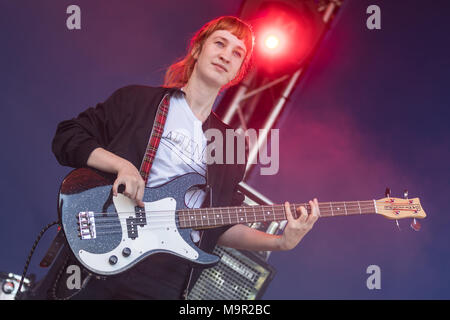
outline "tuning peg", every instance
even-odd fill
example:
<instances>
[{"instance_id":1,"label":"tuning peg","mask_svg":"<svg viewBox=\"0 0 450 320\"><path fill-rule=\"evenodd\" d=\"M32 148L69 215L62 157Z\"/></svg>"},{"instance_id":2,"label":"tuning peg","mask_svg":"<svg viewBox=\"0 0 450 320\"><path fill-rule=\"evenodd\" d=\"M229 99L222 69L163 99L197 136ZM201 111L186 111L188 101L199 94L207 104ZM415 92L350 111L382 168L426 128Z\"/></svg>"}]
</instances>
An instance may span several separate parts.
<instances>
[{"instance_id":1,"label":"tuning peg","mask_svg":"<svg viewBox=\"0 0 450 320\"><path fill-rule=\"evenodd\" d=\"M406 188L404 191L404 198L407 199L408 199L408 191Z\"/></svg>"},{"instance_id":2,"label":"tuning peg","mask_svg":"<svg viewBox=\"0 0 450 320\"><path fill-rule=\"evenodd\" d=\"M399 230L400 231L401 231L398 220L396 220L396 224Z\"/></svg>"},{"instance_id":3,"label":"tuning peg","mask_svg":"<svg viewBox=\"0 0 450 320\"><path fill-rule=\"evenodd\" d=\"M411 226L411 228L415 231L419 231L421 228L421 226L419 222L418 223L414 217L413 221L410 226Z\"/></svg>"},{"instance_id":4,"label":"tuning peg","mask_svg":"<svg viewBox=\"0 0 450 320\"><path fill-rule=\"evenodd\" d=\"M391 191L389 187L387 187L385 191L385 196L389 198L391 193Z\"/></svg>"}]
</instances>

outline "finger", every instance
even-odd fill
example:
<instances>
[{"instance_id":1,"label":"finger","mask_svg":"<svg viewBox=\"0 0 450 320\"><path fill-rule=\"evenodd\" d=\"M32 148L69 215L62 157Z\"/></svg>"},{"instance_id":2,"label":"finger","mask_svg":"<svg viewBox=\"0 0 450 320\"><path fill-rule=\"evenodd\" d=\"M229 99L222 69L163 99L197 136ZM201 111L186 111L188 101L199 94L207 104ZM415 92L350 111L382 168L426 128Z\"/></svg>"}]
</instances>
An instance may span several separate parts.
<instances>
[{"instance_id":1,"label":"finger","mask_svg":"<svg viewBox=\"0 0 450 320\"><path fill-rule=\"evenodd\" d=\"M143 185L141 186L139 186L138 189L136 197L136 199L138 206L143 207L145 206L142 200L143 198L144 193L145 189Z\"/></svg>"},{"instance_id":2,"label":"finger","mask_svg":"<svg viewBox=\"0 0 450 320\"><path fill-rule=\"evenodd\" d=\"M117 196L118 192L118 188L121 183L122 183L121 180L117 179L116 179L113 185L112 190L114 196Z\"/></svg>"},{"instance_id":3,"label":"finger","mask_svg":"<svg viewBox=\"0 0 450 320\"><path fill-rule=\"evenodd\" d=\"M136 193L131 182L127 181L123 184L125 184L125 189L123 193L125 196L131 199L134 199L135 197L135 193Z\"/></svg>"},{"instance_id":4,"label":"finger","mask_svg":"<svg viewBox=\"0 0 450 320\"><path fill-rule=\"evenodd\" d=\"M320 216L320 209L319 205L318 200L317 198L314 198L314 202L316 210L315 209L315 214L316 216Z\"/></svg>"},{"instance_id":5,"label":"finger","mask_svg":"<svg viewBox=\"0 0 450 320\"><path fill-rule=\"evenodd\" d=\"M316 201L309 201L309 204L311 208L311 215L310 213L307 220L307 224L312 225L316 222L319 216L318 209L319 211L317 200L316 198Z\"/></svg>"},{"instance_id":6,"label":"finger","mask_svg":"<svg viewBox=\"0 0 450 320\"><path fill-rule=\"evenodd\" d=\"M308 217L308 214L306 208L304 206L300 206L300 211L301 213L298 219L296 219L300 222L305 223Z\"/></svg>"},{"instance_id":7,"label":"finger","mask_svg":"<svg viewBox=\"0 0 450 320\"><path fill-rule=\"evenodd\" d=\"M284 204L285 208L286 216L287 220L290 221L294 220L294 218L290 209L290 205L289 202L286 201Z\"/></svg>"}]
</instances>

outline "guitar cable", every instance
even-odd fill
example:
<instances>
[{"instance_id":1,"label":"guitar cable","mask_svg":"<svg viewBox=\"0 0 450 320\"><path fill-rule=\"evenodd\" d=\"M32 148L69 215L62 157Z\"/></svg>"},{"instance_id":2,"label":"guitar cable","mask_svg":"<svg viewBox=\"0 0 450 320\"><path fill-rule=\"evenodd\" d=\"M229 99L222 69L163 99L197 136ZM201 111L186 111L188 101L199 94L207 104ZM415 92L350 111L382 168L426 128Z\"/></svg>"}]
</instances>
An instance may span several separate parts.
<instances>
[{"instance_id":1,"label":"guitar cable","mask_svg":"<svg viewBox=\"0 0 450 320\"><path fill-rule=\"evenodd\" d=\"M35 241L29 254L26 262L25 265L19 285L15 298L15 300L19 300L20 297L22 293L21 290L29 265L31 261L32 255L33 255L38 243L46 231L51 227L55 225L59 224L59 220L58 220L49 224L42 229L39 234Z\"/></svg>"}]
</instances>

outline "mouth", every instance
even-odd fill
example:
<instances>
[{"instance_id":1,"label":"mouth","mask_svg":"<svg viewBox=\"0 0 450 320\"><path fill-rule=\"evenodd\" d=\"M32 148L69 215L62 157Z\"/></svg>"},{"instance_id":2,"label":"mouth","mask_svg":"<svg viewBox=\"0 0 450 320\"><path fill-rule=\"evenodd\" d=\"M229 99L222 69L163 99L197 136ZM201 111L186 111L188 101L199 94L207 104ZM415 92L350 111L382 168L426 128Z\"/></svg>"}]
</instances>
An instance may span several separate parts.
<instances>
[{"instance_id":1,"label":"mouth","mask_svg":"<svg viewBox=\"0 0 450 320\"><path fill-rule=\"evenodd\" d=\"M222 70L226 72L227 72L227 69L221 65L219 64L212 63L213 65Z\"/></svg>"}]
</instances>

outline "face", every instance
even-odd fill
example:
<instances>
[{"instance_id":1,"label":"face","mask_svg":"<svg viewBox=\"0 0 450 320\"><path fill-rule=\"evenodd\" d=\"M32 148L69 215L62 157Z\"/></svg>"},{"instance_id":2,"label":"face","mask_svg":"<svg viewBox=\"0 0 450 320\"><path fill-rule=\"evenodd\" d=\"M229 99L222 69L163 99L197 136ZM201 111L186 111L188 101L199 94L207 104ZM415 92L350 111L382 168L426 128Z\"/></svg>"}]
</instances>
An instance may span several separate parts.
<instances>
[{"instance_id":1,"label":"face","mask_svg":"<svg viewBox=\"0 0 450 320\"><path fill-rule=\"evenodd\" d=\"M198 59L195 68L196 74L208 83L216 84L219 87L226 85L236 77L244 60L246 52L246 48L244 42L240 40L230 32L225 30L217 30L211 34L205 42L200 53L197 53L193 56Z\"/></svg>"}]
</instances>

